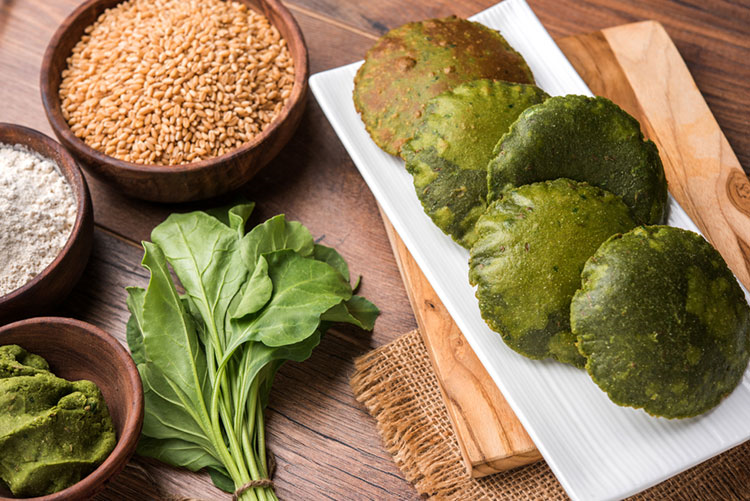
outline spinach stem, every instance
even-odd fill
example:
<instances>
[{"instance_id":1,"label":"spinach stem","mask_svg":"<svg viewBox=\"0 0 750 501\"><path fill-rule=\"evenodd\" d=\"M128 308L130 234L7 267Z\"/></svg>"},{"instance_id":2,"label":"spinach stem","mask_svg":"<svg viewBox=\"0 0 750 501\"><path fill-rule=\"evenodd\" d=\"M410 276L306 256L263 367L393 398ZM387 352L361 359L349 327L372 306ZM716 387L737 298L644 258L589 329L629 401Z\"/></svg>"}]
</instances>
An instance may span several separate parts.
<instances>
[{"instance_id":1,"label":"spinach stem","mask_svg":"<svg viewBox=\"0 0 750 501\"><path fill-rule=\"evenodd\" d=\"M248 463L252 462L253 452L254 454L251 444L251 437L254 437L255 431L255 420L253 417L256 411L258 384L257 386L257 380L253 382L250 391L250 395L246 402L247 412L247 418L243 424L243 441L245 457Z\"/></svg>"},{"instance_id":2,"label":"spinach stem","mask_svg":"<svg viewBox=\"0 0 750 501\"><path fill-rule=\"evenodd\" d=\"M227 403L220 397L223 404L220 409L221 413L221 422L223 425L224 430L229 443L229 448L234 458L241 458L237 463L241 476L245 477L249 477L249 473L244 461L241 460L242 456L242 449L237 438L230 415L226 407ZM228 385L226 373L222 368L221 379L221 384L226 386Z\"/></svg>"},{"instance_id":3,"label":"spinach stem","mask_svg":"<svg viewBox=\"0 0 750 501\"><path fill-rule=\"evenodd\" d=\"M257 415L262 422L262 410L260 406L259 386L260 378L256 377L251 384L249 395L242 406L242 400L236 400L237 407L247 408L247 419L242 422L239 434L242 442L242 451L246 462L253 480L268 478L268 473L264 463L263 455L253 447L254 438L257 436L257 424L258 420ZM263 488L249 489L255 491L255 495L259 501L272 501L277 498L271 489ZM261 466L259 469L259 462Z\"/></svg>"},{"instance_id":4,"label":"spinach stem","mask_svg":"<svg viewBox=\"0 0 750 501\"><path fill-rule=\"evenodd\" d=\"M275 375L275 370L270 370L270 366L266 366L261 372L256 379L257 383L254 397L255 415L255 425L256 455L260 463L260 469L264 477L270 479L272 474L268 467L266 443L265 439L264 408L261 401L261 395L259 389L262 380L267 377L273 378ZM273 489L269 488L264 490L268 501L279 501ZM249 420L253 418L249 416Z\"/></svg>"},{"instance_id":5,"label":"spinach stem","mask_svg":"<svg viewBox=\"0 0 750 501\"><path fill-rule=\"evenodd\" d=\"M265 441L264 411L259 400L260 396L258 395L257 411L256 416L256 422L257 420L255 435L257 443L257 453L260 463L261 470L266 477L270 479L271 473L268 469L267 462L267 453ZM279 501L273 489L264 489L264 492L267 496L267 501Z\"/></svg>"},{"instance_id":6,"label":"spinach stem","mask_svg":"<svg viewBox=\"0 0 750 501\"><path fill-rule=\"evenodd\" d=\"M217 384L215 384L212 399L212 420L219 424L219 414L229 445L229 450L234 458L241 457L241 449L232 425L229 398L231 395L231 387L227 373L227 368L232 361L219 368L216 374ZM220 364L224 356L223 343L222 345L216 325L211 322L209 327L211 331L214 344L215 364ZM235 461L240 477L248 477L249 473L243 461L237 462ZM219 405L219 413L213 414L214 399L215 395Z\"/></svg>"},{"instance_id":7,"label":"spinach stem","mask_svg":"<svg viewBox=\"0 0 750 501\"><path fill-rule=\"evenodd\" d=\"M221 427L223 420L219 418L219 403L221 391L221 387L219 383L212 389L210 417L212 425L211 430L214 446L220 454L230 476L235 483L242 485L247 481L248 476L246 468L243 475L243 471L234 459L232 454L227 447ZM219 376L224 373L224 369L226 365L219 369Z\"/></svg>"},{"instance_id":8,"label":"spinach stem","mask_svg":"<svg viewBox=\"0 0 750 501\"><path fill-rule=\"evenodd\" d=\"M237 371L241 375L235 380L242 380L236 384L234 390L235 413L234 420L234 424L235 428L239 428L244 427L247 422L245 418L246 407L245 403L249 401L247 394L252 383L247 381L249 371L248 366L252 360L250 343L245 343L242 355L242 360Z\"/></svg>"},{"instance_id":9,"label":"spinach stem","mask_svg":"<svg viewBox=\"0 0 750 501\"><path fill-rule=\"evenodd\" d=\"M261 468L264 473L270 477L267 465L267 461L265 443L265 439L264 418L262 405L258 401L257 406L257 414L255 435L258 443L257 452L260 459ZM259 395L256 395L256 400L259 399Z\"/></svg>"}]
</instances>

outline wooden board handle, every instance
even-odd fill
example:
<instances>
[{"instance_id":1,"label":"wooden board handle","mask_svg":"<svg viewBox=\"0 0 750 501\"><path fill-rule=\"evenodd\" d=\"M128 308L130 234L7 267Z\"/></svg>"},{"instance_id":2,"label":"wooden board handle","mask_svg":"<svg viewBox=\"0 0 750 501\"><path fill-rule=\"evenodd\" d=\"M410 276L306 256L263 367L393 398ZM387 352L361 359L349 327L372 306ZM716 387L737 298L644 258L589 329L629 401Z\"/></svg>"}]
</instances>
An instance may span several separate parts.
<instances>
[{"instance_id":1,"label":"wooden board handle","mask_svg":"<svg viewBox=\"0 0 750 501\"><path fill-rule=\"evenodd\" d=\"M672 41L661 24L653 20L607 29L603 33L639 104L639 118L646 133L658 146L664 165L670 192L708 239L722 255L734 273L746 288L750 289L750 183L741 166Z\"/></svg>"},{"instance_id":2,"label":"wooden board handle","mask_svg":"<svg viewBox=\"0 0 750 501\"><path fill-rule=\"evenodd\" d=\"M457 439L467 473L473 477L480 477L528 464L540 460L541 456L513 411L479 360L387 218L381 209L381 214L413 308L421 336L427 348Z\"/></svg>"}]
</instances>

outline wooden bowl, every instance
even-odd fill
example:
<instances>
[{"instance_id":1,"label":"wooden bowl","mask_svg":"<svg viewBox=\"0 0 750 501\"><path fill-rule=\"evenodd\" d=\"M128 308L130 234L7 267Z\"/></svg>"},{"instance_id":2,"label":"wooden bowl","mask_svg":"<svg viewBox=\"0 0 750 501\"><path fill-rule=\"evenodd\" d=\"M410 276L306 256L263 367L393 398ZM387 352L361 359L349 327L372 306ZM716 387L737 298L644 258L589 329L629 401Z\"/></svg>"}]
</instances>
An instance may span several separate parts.
<instances>
[{"instance_id":1,"label":"wooden bowl","mask_svg":"<svg viewBox=\"0 0 750 501\"><path fill-rule=\"evenodd\" d=\"M46 358L54 375L70 380L88 379L94 382L100 389L107 404L117 436L117 444L105 461L95 470L76 484L54 494L32 498L23 498L38 501L87 500L103 489L114 476L121 472L135 451L143 423L144 404L141 380L135 364L127 351L115 338L94 326L77 320L55 317L41 317L16 322L0 328L0 345L17 344L28 351ZM0 490L0 501L8 501L19 498L11 498L8 490Z\"/></svg>"},{"instance_id":2,"label":"wooden bowl","mask_svg":"<svg viewBox=\"0 0 750 501\"><path fill-rule=\"evenodd\" d=\"M67 59L89 25L93 24L104 10L118 5L123 0L88 0L79 7L61 24L49 43L42 62L40 87L43 105L52 128L62 144L71 151L89 173L133 197L160 202L179 202L205 199L236 189L247 182L280 151L292 136L301 119L307 95L309 71L307 49L300 29L290 12L277 0L239 0L267 17L286 40L295 66L295 73L292 93L280 114L261 134L226 154L197 162L173 166L143 165L116 159L90 147L74 135L62 115L59 91L62 71L67 68Z\"/></svg>"},{"instance_id":3,"label":"wooden bowl","mask_svg":"<svg viewBox=\"0 0 750 501\"><path fill-rule=\"evenodd\" d=\"M87 183L73 157L58 143L47 136L29 128L11 124L0 123L0 143L11 144L20 144L56 162L72 189L76 200L77 216L70 236L66 244L53 262L35 277L23 286L5 295L0 297L0 324L16 319L40 313L58 303L66 297L80 278L89 258L93 241L93 211Z\"/></svg>"}]
</instances>

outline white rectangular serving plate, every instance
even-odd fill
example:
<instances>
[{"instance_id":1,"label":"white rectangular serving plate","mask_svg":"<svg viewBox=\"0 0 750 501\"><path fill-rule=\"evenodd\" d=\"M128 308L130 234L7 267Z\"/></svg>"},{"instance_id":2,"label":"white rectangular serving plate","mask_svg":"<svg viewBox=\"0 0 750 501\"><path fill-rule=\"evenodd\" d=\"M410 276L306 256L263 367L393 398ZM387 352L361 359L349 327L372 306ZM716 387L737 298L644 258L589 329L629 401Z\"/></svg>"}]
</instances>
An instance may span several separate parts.
<instances>
[{"instance_id":1,"label":"white rectangular serving plate","mask_svg":"<svg viewBox=\"0 0 750 501\"><path fill-rule=\"evenodd\" d=\"M402 161L380 150L369 137L352 102L353 80L361 61L311 76L310 86L321 107L380 205L483 364L511 406L567 493L575 500L619 499L634 494L693 466L750 438L750 369L746 372L740 386L715 409L699 417L685 420L670 420L651 417L643 411L616 406L592 381L584 371L553 361L532 361L513 352L482 320L473 290L468 281L468 252L442 233L424 213L415 193L411 177L405 170ZM523 55L533 72L538 85L551 95L592 94L524 0L507 0L476 15L472 19L500 31L512 46ZM699 232L698 228L670 194L667 224Z\"/></svg>"}]
</instances>

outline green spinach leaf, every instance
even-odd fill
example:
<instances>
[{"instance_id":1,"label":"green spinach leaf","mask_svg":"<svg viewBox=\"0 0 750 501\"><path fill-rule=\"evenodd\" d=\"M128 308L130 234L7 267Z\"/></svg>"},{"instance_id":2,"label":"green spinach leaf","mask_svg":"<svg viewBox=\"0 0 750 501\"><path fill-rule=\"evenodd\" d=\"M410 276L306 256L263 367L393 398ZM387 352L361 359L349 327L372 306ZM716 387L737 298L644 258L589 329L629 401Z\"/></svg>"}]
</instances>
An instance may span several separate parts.
<instances>
[{"instance_id":1,"label":"green spinach leaf","mask_svg":"<svg viewBox=\"0 0 750 501\"><path fill-rule=\"evenodd\" d=\"M300 223L287 221L283 215L272 218L245 234L245 225L255 205L242 204L231 207L171 216L151 232L154 243L144 242L143 266L151 272L147 289L129 288L127 304L131 312L127 327L127 339L143 382L146 411L139 453L194 470L206 468L217 486L229 492L251 481L268 477L263 410L267 404L275 374L286 361L301 362L309 358L326 330L335 322L345 322L370 330L379 312L374 305L362 297L353 295L347 263L334 249L315 244L311 233ZM277 501L271 488L248 489L239 497L244 501ZM180 296L169 271L170 264L186 293Z\"/></svg>"},{"instance_id":2,"label":"green spinach leaf","mask_svg":"<svg viewBox=\"0 0 750 501\"><path fill-rule=\"evenodd\" d=\"M347 283L350 281L350 273L347 263L335 249L319 244L315 244L313 254L313 256L316 260L324 262L328 264L341 273Z\"/></svg>"},{"instance_id":3,"label":"green spinach leaf","mask_svg":"<svg viewBox=\"0 0 750 501\"><path fill-rule=\"evenodd\" d=\"M194 305L196 306L216 344L215 348L221 356L225 341L223 328L230 303L242 286L247 276L247 269L242 265L240 253L236 252L239 241L237 233L211 216L201 212L193 212L186 214L174 214L152 231L152 240L161 248Z\"/></svg>"},{"instance_id":4,"label":"green spinach leaf","mask_svg":"<svg viewBox=\"0 0 750 501\"><path fill-rule=\"evenodd\" d=\"M252 229L241 241L241 250L242 258L249 271L252 271L260 256L270 252L286 249L292 250L301 256L306 257L312 255L314 248L314 240L309 231L300 223L294 221L288 222L283 214L273 217Z\"/></svg>"},{"instance_id":5,"label":"green spinach leaf","mask_svg":"<svg viewBox=\"0 0 750 501\"><path fill-rule=\"evenodd\" d=\"M351 287L335 269L325 263L311 259L306 259L292 250L282 250L266 254L269 276L273 284L274 293L268 304L257 313L240 318L234 324L236 328L227 350L229 354L245 341L258 341L270 346L276 347L296 343L313 334L317 328L322 314L335 305L351 297Z\"/></svg>"},{"instance_id":6,"label":"green spinach leaf","mask_svg":"<svg viewBox=\"0 0 750 501\"><path fill-rule=\"evenodd\" d=\"M184 467L194 471L198 471L204 468L209 468L224 469L222 463L214 457L206 452L203 448L191 442L179 439L156 439L143 435L139 441L137 450L138 454L151 457L172 465Z\"/></svg>"},{"instance_id":7,"label":"green spinach leaf","mask_svg":"<svg viewBox=\"0 0 750 501\"><path fill-rule=\"evenodd\" d=\"M324 313L320 318L326 321L352 324L362 329L368 330L372 330L376 319L380 313L378 308L368 300L363 297L355 295L348 300L336 305Z\"/></svg>"},{"instance_id":8,"label":"green spinach leaf","mask_svg":"<svg viewBox=\"0 0 750 501\"><path fill-rule=\"evenodd\" d=\"M232 317L237 318L241 318L245 316L256 312L265 306L268 302L273 292L273 282L269 276L267 259L260 255L254 269L253 273L243 289L240 301L232 311Z\"/></svg>"}]
</instances>

